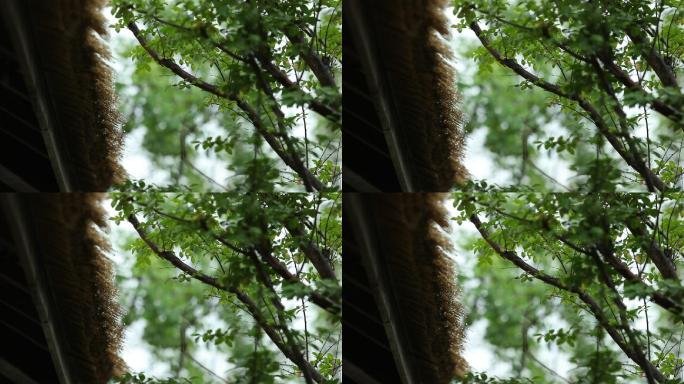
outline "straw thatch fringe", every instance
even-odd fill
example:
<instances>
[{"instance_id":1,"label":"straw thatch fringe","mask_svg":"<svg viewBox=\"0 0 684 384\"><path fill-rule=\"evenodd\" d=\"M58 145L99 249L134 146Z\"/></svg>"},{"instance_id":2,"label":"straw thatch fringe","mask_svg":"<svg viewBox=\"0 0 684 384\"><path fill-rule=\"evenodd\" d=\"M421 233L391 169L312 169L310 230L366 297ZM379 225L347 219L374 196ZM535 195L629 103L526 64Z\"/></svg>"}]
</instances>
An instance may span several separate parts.
<instances>
[{"instance_id":1,"label":"straw thatch fringe","mask_svg":"<svg viewBox=\"0 0 684 384\"><path fill-rule=\"evenodd\" d=\"M106 62L110 54L102 39L108 35L103 10L106 0L62 0L40 1L31 0L27 2L41 68L46 77L56 119L55 135L65 155L73 189L80 191L106 191L112 184L123 181L125 174L119 163L123 137L119 125L120 119L117 112L111 69Z\"/></svg>"},{"instance_id":2,"label":"straw thatch fringe","mask_svg":"<svg viewBox=\"0 0 684 384\"><path fill-rule=\"evenodd\" d=\"M441 38L450 34L445 13L448 0L376 0L367 4L373 8L373 21L378 32L379 49L395 100L401 118L399 134L404 136L405 150L409 152L409 161L419 182L416 189L423 191L449 191L454 185L463 181L468 173L461 164L464 148L463 118L460 108L460 97L456 90L455 73L448 61L452 54Z\"/></svg>"},{"instance_id":3,"label":"straw thatch fringe","mask_svg":"<svg viewBox=\"0 0 684 384\"><path fill-rule=\"evenodd\" d=\"M26 208L31 216L36 244L42 256L49 284L54 294L53 299L60 311L62 330L66 336L68 362L77 383L106 383L111 376L123 373L124 365L118 354L121 349L122 337L121 312L118 304L112 264L105 254L109 251L109 243L99 230L106 230L106 217L101 205L103 194L22 194Z\"/></svg>"},{"instance_id":4,"label":"straw thatch fringe","mask_svg":"<svg viewBox=\"0 0 684 384\"><path fill-rule=\"evenodd\" d=\"M448 218L444 205L445 194L431 193L371 194L371 204L380 227L383 247L382 254L399 302L401 317L407 330L412 360L416 362L420 378L424 383L448 383L456 376L463 375L468 366L461 355L464 336L463 319L453 262L445 255L451 248L451 242L443 235L442 228L448 227Z\"/></svg>"}]
</instances>

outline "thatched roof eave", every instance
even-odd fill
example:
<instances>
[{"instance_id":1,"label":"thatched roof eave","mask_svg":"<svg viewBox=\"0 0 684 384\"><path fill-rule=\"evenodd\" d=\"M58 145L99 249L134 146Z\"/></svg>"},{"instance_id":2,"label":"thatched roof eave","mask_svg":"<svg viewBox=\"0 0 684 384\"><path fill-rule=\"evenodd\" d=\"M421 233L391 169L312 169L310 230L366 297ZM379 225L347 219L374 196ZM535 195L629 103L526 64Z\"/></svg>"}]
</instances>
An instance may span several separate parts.
<instances>
[{"instance_id":1,"label":"thatched roof eave","mask_svg":"<svg viewBox=\"0 0 684 384\"><path fill-rule=\"evenodd\" d=\"M108 242L95 227L105 228L104 213L101 206L102 194L0 194L0 211L6 227L11 229L14 248L28 284L23 288L30 292L42 329L42 335L27 335L32 341L45 339L59 383L84 383L105 384L113 375L122 374L125 367L119 355L122 341L122 328L112 266L105 253L108 249ZM0 357L13 348L24 348L19 345L3 345L0 349ZM18 374L29 376L39 373L29 371ZM0 369L0 380L8 371Z\"/></svg>"},{"instance_id":2,"label":"thatched roof eave","mask_svg":"<svg viewBox=\"0 0 684 384\"><path fill-rule=\"evenodd\" d=\"M448 191L465 179L467 172L460 163L464 147L464 133L454 70L448 61L452 54L441 37L448 35L448 24L445 13L448 1L444 0L349 0L345 2L344 15L348 35L352 40L367 82L369 97L373 100L374 107L401 190L405 192L422 191ZM365 185L357 183L355 190L366 191ZM374 180L366 179L364 184L373 184ZM376 119L363 117L368 122Z\"/></svg>"},{"instance_id":3,"label":"thatched roof eave","mask_svg":"<svg viewBox=\"0 0 684 384\"><path fill-rule=\"evenodd\" d=\"M360 254L369 280L369 287L379 311L398 373L402 383L428 383L445 384L464 374L468 366L461 355L463 338L463 320L456 282L455 266L446 254L451 245L439 228L447 226L447 218L444 203L445 194L409 193L359 194L348 193L344 195L345 219L357 244L348 251ZM344 297L353 306L358 297ZM357 382L364 382L361 376L351 378Z\"/></svg>"},{"instance_id":4,"label":"thatched roof eave","mask_svg":"<svg viewBox=\"0 0 684 384\"><path fill-rule=\"evenodd\" d=\"M105 61L110 56L101 38L106 36L107 30L102 9L107 0L7 0L0 2L0 21L11 42L11 62L19 67L33 111L33 116L20 116L24 122L6 128L14 131L13 135L21 137L27 145L45 153L59 191L106 191L112 184L123 180L124 172L118 163L122 142L122 133L119 127L111 71ZM0 182L19 192L46 191L30 181L31 176L26 174L34 164L25 164L20 168L10 169L1 163ZM22 130L39 132L39 136L23 136ZM9 104L0 106L11 108L12 102L4 101Z\"/></svg>"}]
</instances>

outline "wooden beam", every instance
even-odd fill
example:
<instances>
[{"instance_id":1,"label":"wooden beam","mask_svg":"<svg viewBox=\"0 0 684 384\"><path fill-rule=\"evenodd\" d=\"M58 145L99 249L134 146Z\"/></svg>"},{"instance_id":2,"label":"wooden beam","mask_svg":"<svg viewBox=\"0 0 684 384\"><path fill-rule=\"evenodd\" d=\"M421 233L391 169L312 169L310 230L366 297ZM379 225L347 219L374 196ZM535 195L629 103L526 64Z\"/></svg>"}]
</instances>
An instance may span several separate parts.
<instances>
[{"instance_id":1,"label":"wooden beam","mask_svg":"<svg viewBox=\"0 0 684 384\"><path fill-rule=\"evenodd\" d=\"M360 175L355 172L347 166L343 164L343 183L353 186L357 191L370 192L383 192L375 186Z\"/></svg>"},{"instance_id":2,"label":"wooden beam","mask_svg":"<svg viewBox=\"0 0 684 384\"><path fill-rule=\"evenodd\" d=\"M5 378L9 380L9 382L17 384L40 384L30 377L18 368L12 364L1 357L0 358L0 378Z\"/></svg>"},{"instance_id":3,"label":"wooden beam","mask_svg":"<svg viewBox=\"0 0 684 384\"><path fill-rule=\"evenodd\" d=\"M1 164L0 165L0 182L5 185L10 187L13 190L17 192L39 192L36 188L19 176Z\"/></svg>"},{"instance_id":4,"label":"wooden beam","mask_svg":"<svg viewBox=\"0 0 684 384\"><path fill-rule=\"evenodd\" d=\"M29 293L31 293L26 289L28 288L20 284L11 277L7 275L5 275L1 270L0 272L0 279L6 282L16 288L24 292Z\"/></svg>"},{"instance_id":5,"label":"wooden beam","mask_svg":"<svg viewBox=\"0 0 684 384\"><path fill-rule=\"evenodd\" d=\"M353 362L343 357L343 369L344 375L352 379L355 383L362 384L382 384L376 380L362 369L354 364Z\"/></svg>"}]
</instances>

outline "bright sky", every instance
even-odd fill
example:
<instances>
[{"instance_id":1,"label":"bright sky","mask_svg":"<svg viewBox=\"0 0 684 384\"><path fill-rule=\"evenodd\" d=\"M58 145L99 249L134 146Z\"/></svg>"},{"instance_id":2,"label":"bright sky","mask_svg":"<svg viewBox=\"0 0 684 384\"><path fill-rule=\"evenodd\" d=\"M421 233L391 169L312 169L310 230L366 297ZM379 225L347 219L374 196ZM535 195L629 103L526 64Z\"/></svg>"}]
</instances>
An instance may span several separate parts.
<instances>
[{"instance_id":1,"label":"bright sky","mask_svg":"<svg viewBox=\"0 0 684 384\"><path fill-rule=\"evenodd\" d=\"M144 322L137 322L126 328L125 327L124 340L124 347L121 355L126 363L132 371L145 371L150 370L150 373L157 374L161 374L165 369L160 365L152 364L152 357L142 339L142 332L144 328ZM128 251L122 248L126 238L136 235L133 228L125 223L117 225L112 221L108 221L110 234L109 238L112 246L112 251L110 257L114 264L117 275L128 275L129 271L133 264L131 258L127 256ZM106 200L103 205L109 217L115 216L115 212L111 206L111 200ZM119 285L119 289L132 288L135 286L132 282L124 282L123 287ZM122 307L126 304L122 303Z\"/></svg>"},{"instance_id":2,"label":"bright sky","mask_svg":"<svg viewBox=\"0 0 684 384\"><path fill-rule=\"evenodd\" d=\"M474 371L505 377L510 374L512 365L508 362L497 361L493 352L493 347L483 339L487 324L486 320L480 320L471 325L467 330L464 357ZM483 179L493 183L506 184L510 179L510 172L496 168L492 159L492 154L483 146L487 131L481 129L468 136L464 164L474 179L478 180ZM473 59L463 56L463 45L477 43L477 39L473 32L466 29L460 33L453 28L449 41L455 56L453 63L459 77L464 78L473 74L476 65ZM464 237L474 236L477 232L473 226L465 222L461 227L453 223L450 235L455 246L453 257L459 271L471 271L475 265L476 257L472 252L462 247ZM448 13L450 25L456 24L456 19L450 7ZM450 202L447 205L451 217L455 217L457 212ZM466 285L462 290L468 290Z\"/></svg>"},{"instance_id":3,"label":"bright sky","mask_svg":"<svg viewBox=\"0 0 684 384\"><path fill-rule=\"evenodd\" d=\"M152 375L162 378L170 376L170 365L166 362L160 361L150 353L150 346L141 338L147 323L143 320L138 320L125 328L122 357L132 372L143 372L148 376ZM110 239L112 250L110 257L114 263L117 274L128 276L133 265L135 258L130 251L125 249L124 245L128 239L137 236L131 225L126 222L116 225L113 221L109 221ZM212 371L220 374L229 370L231 366L220 353L216 353L211 347L199 348L193 356ZM221 326L221 321L214 315L203 318L203 325L208 327ZM118 289L134 289L136 283L130 280L124 282ZM105 203L107 213L110 217L116 214L108 199ZM121 303L123 308L129 303ZM169 285L177 282L169 281Z\"/></svg>"},{"instance_id":4,"label":"bright sky","mask_svg":"<svg viewBox=\"0 0 684 384\"><path fill-rule=\"evenodd\" d=\"M511 171L497 168L493 161L493 154L484 146L487 130L483 129L477 129L467 138L464 164L474 180L487 180L489 184L509 185L512 179ZM448 42L454 53L454 59L452 63L456 70L456 76L462 79L472 77L476 68L476 64L473 58L464 55L465 48L480 43L474 33L468 29L458 32L454 27ZM537 166L563 184L567 184L573 174L563 162L559 161L556 154L549 154L540 156ZM447 14L451 25L456 24L456 18L453 14L452 8L448 8ZM560 127L551 125L546 127L549 133L562 133ZM465 116L469 116L469 111L464 111ZM469 94L465 93L462 97L467 98Z\"/></svg>"},{"instance_id":5,"label":"bright sky","mask_svg":"<svg viewBox=\"0 0 684 384\"><path fill-rule=\"evenodd\" d=\"M467 330L464 357L474 372L482 372L502 378L515 376L510 362L497 359L493 353L494 347L483 338L487 325L487 320L481 319L472 324ZM456 269L466 275L471 275L477 260L477 255L471 250L465 248L465 239L478 236L478 232L470 222L464 222L461 226L452 221L447 235L452 239L454 249L450 256L456 264ZM568 355L563 353L554 345L542 343L540 350L535 356L547 366L562 376L567 378L571 376L571 370L576 366L569 361ZM559 316L551 316L545 319L545 325L550 328L562 328L566 325ZM634 323L634 328L645 332L647 325L645 314L641 312ZM658 307L650 306L648 314L651 324L656 323L659 316ZM452 200L448 200L446 206L450 217L456 217L458 212L452 205ZM632 299L624 301L629 308L635 308L643 303L637 300ZM471 281L461 288L464 292L473 287L474 281ZM510 284L518 284L518 280L512 280Z\"/></svg>"},{"instance_id":6,"label":"bright sky","mask_svg":"<svg viewBox=\"0 0 684 384\"><path fill-rule=\"evenodd\" d=\"M122 357L132 372L144 372L149 375L163 377L169 373L169 363L157 361L149 351L149 345L141 338L146 324L142 319L125 328ZM126 135L122 160L123 167L133 179L141 179L154 183L164 183L166 180L160 172L156 172L141 144L145 130L139 129ZM110 240L113 248L110 256L114 263L117 274L128 275L134 259L130 256L130 252L122 248L126 239L136 235L133 228L125 222L118 225L110 221ZM116 80L121 82L129 78L133 68L133 64L119 55L118 49L123 45L135 41L130 31L124 29L117 33L114 29L110 29L110 48L113 58L110 64L113 69ZM197 353L196 358L209 367L219 372L228 368L227 363L219 359L217 355L207 350L202 350ZM220 171L214 171L215 163L205 164L206 159L202 159L198 165L205 169L209 169L210 174L215 175ZM114 24L115 20L111 14L110 8L106 8L104 12L110 24ZM105 203L105 208L110 216L115 214L108 199ZM124 282L124 286L130 288L133 282Z\"/></svg>"},{"instance_id":7,"label":"bright sky","mask_svg":"<svg viewBox=\"0 0 684 384\"><path fill-rule=\"evenodd\" d=\"M483 339L488 322L483 319L471 325L467 330L464 356L474 372L482 372L503 378L513 375L511 362L498 360L493 353L493 347ZM493 154L483 147L487 130L479 129L468 137L464 163L474 179L505 185L511 182L511 175L509 171L496 168L492 160ZM455 246L452 256L459 270L467 275L471 273L478 257L471 251L465 248L463 239L477 235L477 231L471 223L465 222L460 226L453 222L449 232ZM466 44L479 43L473 32L467 29L460 33L453 28L449 41L455 55L453 64L459 77L466 78L473 75L476 64L472 58L464 56L464 48ZM536 356L546 365L564 377L570 376L570 372L574 367L566 354L561 353L555 345L546 345ZM573 174L563 162L555 155L540 157L536 165L562 183L567 185ZM564 326L559 316L546 319L548 327L557 328ZM646 329L646 322L643 315L635 322L635 329ZM456 216L456 210L449 201L447 205L451 217ZM550 132L563 132L559 126L546 126ZM450 24L455 24L456 19L451 11L448 11ZM652 322L657 315L655 309L650 315ZM628 306L635 306L640 303L629 301ZM645 126L642 131L636 134L645 136ZM467 291L469 286L461 287Z\"/></svg>"}]
</instances>

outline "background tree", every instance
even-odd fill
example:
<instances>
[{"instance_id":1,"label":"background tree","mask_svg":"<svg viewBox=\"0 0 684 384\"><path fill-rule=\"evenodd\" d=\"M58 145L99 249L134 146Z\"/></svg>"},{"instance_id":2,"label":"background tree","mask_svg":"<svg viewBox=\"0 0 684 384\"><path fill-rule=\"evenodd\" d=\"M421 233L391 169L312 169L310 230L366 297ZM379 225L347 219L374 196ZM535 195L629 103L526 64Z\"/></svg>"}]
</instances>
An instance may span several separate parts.
<instances>
[{"instance_id":1,"label":"background tree","mask_svg":"<svg viewBox=\"0 0 684 384\"><path fill-rule=\"evenodd\" d=\"M477 231L463 243L479 257L473 271L461 277L464 291L469 323L486 319L485 337L501 361L512 361L512 378L499 380L476 372L462 382L556 383L683 382L681 348L684 333L682 299L682 149L681 88L682 58L681 1L580 2L553 1L455 1L456 27L462 35L472 36L477 46L461 47L462 54L477 61L470 77L465 75L458 86L464 96L469 132L485 131L484 146L492 152L497 165L513 170L506 186L492 186L478 180L459 187L454 197L458 213L454 221ZM563 373L544 363L550 348L566 359L570 369ZM548 171L548 161L564 163L571 172L567 179Z\"/></svg>"},{"instance_id":2,"label":"background tree","mask_svg":"<svg viewBox=\"0 0 684 384\"><path fill-rule=\"evenodd\" d=\"M339 193L313 194L219 194L165 193L139 185L142 192L114 192L112 203L118 213L112 220L132 226L138 235L128 243L136 260L130 276L122 275L122 279L137 281L123 295L129 309L124 320L128 324L143 318L147 323L143 337L159 360L171 361L172 377L163 380L146 378L144 374L130 374L118 380L122 382L208 382L265 383L285 382L338 383L341 377L340 342L341 291L339 282L341 259L341 210ZM208 344L233 367L227 372L213 372L198 360L195 353L202 344Z\"/></svg>"},{"instance_id":3,"label":"background tree","mask_svg":"<svg viewBox=\"0 0 684 384\"><path fill-rule=\"evenodd\" d=\"M141 93L123 101L128 128L144 125L151 133L145 143L148 150L162 154L175 153L179 156L177 176L187 172L201 176L190 161L190 148L214 152L219 160L227 160L226 167L238 176L227 180L208 180L207 186L215 190L236 187L251 190L295 189L318 190L339 188L341 97L337 77L341 68L341 4L340 0L314 1L256 1L113 0L113 12L118 21L114 28L131 30L139 45L128 53L136 61L135 85ZM217 135L200 132L209 122L222 128ZM172 74L174 89L161 78L157 67L167 74ZM162 135L164 140L154 144ZM201 92L190 92L191 87ZM168 142L176 143L175 149Z\"/></svg>"},{"instance_id":4,"label":"background tree","mask_svg":"<svg viewBox=\"0 0 684 384\"><path fill-rule=\"evenodd\" d=\"M489 76L492 81L475 81L480 85L487 83L499 90L510 86L511 78L526 100L515 99L518 103L533 104L540 108L511 110L504 107L509 104L489 91L481 97L488 97L494 119L480 112L486 105L479 106L475 111L475 124L488 123L491 130L508 131L518 144L516 155L523 158L530 155L532 146L561 155L568 152L571 169L577 174L570 189L664 191L682 186L681 157L684 129L681 113L682 96L676 75L682 71L682 40L680 2L629 1L625 2L547 2L498 0L494 1L455 1L456 29L469 31L478 39L480 47L472 52L478 63L477 76ZM550 120L561 125L553 131L549 129L549 113L560 115ZM546 104L536 102L541 96ZM503 101L503 106L490 104ZM556 184L555 190L564 189Z\"/></svg>"},{"instance_id":5,"label":"background tree","mask_svg":"<svg viewBox=\"0 0 684 384\"><path fill-rule=\"evenodd\" d=\"M678 383L682 381L683 367L680 351L684 329L684 289L677 270L681 268L684 231L681 193L672 193L667 196L652 194L594 194L518 192L508 193L456 192L455 203L459 211L456 221L473 223L479 234L469 245L479 257L472 278L484 283L471 293L477 300L470 314L470 321L481 316L489 320L485 339L495 345L500 357L515 360L513 366L520 378L531 378L532 382L613 383L621 382ZM555 344L574 366L569 377L563 377L538 359L542 344ZM489 382L473 376L472 382ZM556 315L561 319L548 321Z\"/></svg>"}]
</instances>

